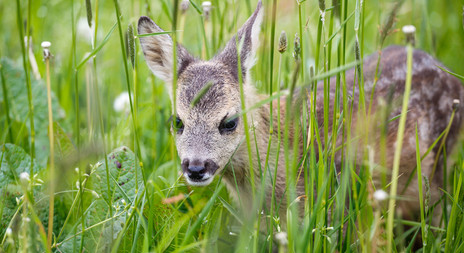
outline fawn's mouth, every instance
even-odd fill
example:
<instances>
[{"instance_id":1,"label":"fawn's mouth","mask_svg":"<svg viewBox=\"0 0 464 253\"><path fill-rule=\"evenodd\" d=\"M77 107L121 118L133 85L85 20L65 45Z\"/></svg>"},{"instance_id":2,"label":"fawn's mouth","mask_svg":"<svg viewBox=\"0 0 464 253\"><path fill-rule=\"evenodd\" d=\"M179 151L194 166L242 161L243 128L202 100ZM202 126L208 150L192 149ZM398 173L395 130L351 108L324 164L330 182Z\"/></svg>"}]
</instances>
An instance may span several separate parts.
<instances>
[{"instance_id":1,"label":"fawn's mouth","mask_svg":"<svg viewBox=\"0 0 464 253\"><path fill-rule=\"evenodd\" d=\"M184 176L188 184L195 186L206 186L210 184L213 180L214 176L207 173L201 178L194 177L190 177L187 173L184 173Z\"/></svg>"}]
</instances>

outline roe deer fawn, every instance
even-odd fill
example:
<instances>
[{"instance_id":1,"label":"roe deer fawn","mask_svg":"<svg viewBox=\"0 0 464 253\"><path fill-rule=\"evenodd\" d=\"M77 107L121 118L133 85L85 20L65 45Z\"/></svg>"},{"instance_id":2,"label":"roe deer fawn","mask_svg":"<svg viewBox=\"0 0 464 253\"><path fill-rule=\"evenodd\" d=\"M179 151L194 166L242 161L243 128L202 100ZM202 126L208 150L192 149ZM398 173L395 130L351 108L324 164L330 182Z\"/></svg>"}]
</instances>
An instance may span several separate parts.
<instances>
[{"instance_id":1,"label":"roe deer fawn","mask_svg":"<svg viewBox=\"0 0 464 253\"><path fill-rule=\"evenodd\" d=\"M244 143L245 131L243 116L232 118L242 111L239 79L243 77L243 85L246 109L267 96L257 94L250 77L250 70L255 62L255 55L259 42L258 38L263 15L262 5L260 1L255 11L238 32L226 45L222 51L207 62L194 57L181 45L177 44L177 68L173 69L173 42L170 36L166 34L140 37L140 41L148 66L156 76L165 81L171 100L176 102L177 113L174 117L177 149L184 177L189 184L199 186L209 185L217 174L221 176L230 194L241 205L249 210L252 205L252 187L250 183L250 170L248 152ZM416 150L415 127L417 123L420 149L422 155L448 126L453 110L453 100L464 101L464 90L459 80L438 68L441 64L429 55L419 50L414 50L413 55L412 85L409 102L404 141L401 156L399 185L405 185L416 164ZM407 71L406 62L406 47L392 46L382 51L379 67L379 74L372 101L372 114L381 109L380 99L390 96L391 100L386 102L390 104L389 119L400 114L402 104L399 98L403 96ZM277 125L277 111L280 107L281 122L284 122L285 106L279 106L274 100L273 119L270 118L270 104L246 113L252 134L252 156L255 180L260 183L259 163L264 164L268 147L270 121ZM271 146L271 156L280 155L279 163L275 164L275 159L269 159L269 168L277 168L275 192L276 199L285 198L286 184L286 177L283 146L274 141ZM432 199L437 200L439 196L438 188L442 182L441 162L433 173L434 161L440 145L436 145L422 163L422 173L429 178L435 173L431 185ZM384 167L391 169L398 128L398 119L388 123L386 134L386 156ZM378 54L365 58L363 65L364 92L371 95L376 71ZM358 108L359 92L354 68L346 72L346 88L355 112ZM403 201L399 203L400 208L413 212L418 213L417 183L414 179L403 195L410 197L416 201ZM448 134L446 145L448 152L452 148L461 125L464 109L456 113ZM140 17L138 24L138 34L158 33L164 31L148 17ZM323 84L319 84L317 94L315 119L320 123L324 122L323 103L324 99ZM333 77L330 81L330 116L336 106L334 98L336 81ZM300 179L293 187L298 195L304 194L304 180ZM211 86L193 107L192 102L205 85ZM264 192L265 202L269 205L272 191L269 186ZM171 85L175 72L177 77L177 88L173 95ZM335 156L335 164L338 170L342 161L338 152ZM352 125L356 128L356 113L353 113ZM290 133L290 139L296 138L302 133ZM379 173L374 172L374 182L380 180ZM332 126L332 119L329 120L329 134ZM366 96L366 105L370 100L370 96ZM304 105L311 107L309 99ZM272 133L276 139L277 130ZM379 138L374 134L374 142ZM307 92L303 88L299 92Z\"/></svg>"}]
</instances>

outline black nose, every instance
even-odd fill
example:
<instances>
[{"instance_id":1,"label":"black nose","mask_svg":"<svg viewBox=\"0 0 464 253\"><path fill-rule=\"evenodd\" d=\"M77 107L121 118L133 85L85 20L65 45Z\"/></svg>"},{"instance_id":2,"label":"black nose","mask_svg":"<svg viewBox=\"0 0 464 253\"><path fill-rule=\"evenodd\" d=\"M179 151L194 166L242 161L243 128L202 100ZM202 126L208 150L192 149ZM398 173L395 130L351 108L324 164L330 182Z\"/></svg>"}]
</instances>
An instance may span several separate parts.
<instances>
[{"instance_id":1,"label":"black nose","mask_svg":"<svg viewBox=\"0 0 464 253\"><path fill-rule=\"evenodd\" d=\"M187 170L188 176L192 179L197 180L201 180L204 176L206 172L206 171L205 167L199 166L189 166Z\"/></svg>"},{"instance_id":2,"label":"black nose","mask_svg":"<svg viewBox=\"0 0 464 253\"><path fill-rule=\"evenodd\" d=\"M204 161L201 161L196 159L192 161L188 159L184 159L181 165L184 172L185 173L186 173L189 178L195 181L199 181L203 179L206 173L208 172L212 175L214 174L218 167L212 160L208 159Z\"/></svg>"},{"instance_id":3,"label":"black nose","mask_svg":"<svg viewBox=\"0 0 464 253\"><path fill-rule=\"evenodd\" d=\"M205 163L198 160L193 160L191 163L188 158L183 160L182 165L184 172L186 172L189 178L193 180L202 180L206 172Z\"/></svg>"}]
</instances>

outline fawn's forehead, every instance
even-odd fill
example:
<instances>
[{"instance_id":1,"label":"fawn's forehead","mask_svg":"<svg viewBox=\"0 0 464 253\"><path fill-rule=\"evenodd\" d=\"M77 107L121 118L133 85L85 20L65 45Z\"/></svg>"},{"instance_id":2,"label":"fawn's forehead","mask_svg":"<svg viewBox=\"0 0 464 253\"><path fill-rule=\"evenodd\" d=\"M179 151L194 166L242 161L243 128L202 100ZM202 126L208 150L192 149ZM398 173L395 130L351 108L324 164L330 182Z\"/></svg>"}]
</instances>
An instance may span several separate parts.
<instances>
[{"instance_id":1,"label":"fawn's forehead","mask_svg":"<svg viewBox=\"0 0 464 253\"><path fill-rule=\"evenodd\" d=\"M220 110L224 107L231 106L235 101L239 101L239 92L238 85L236 85L233 77L227 70L224 65L218 62L197 62L187 67L178 77L177 96L178 106L185 109L189 108L200 111L211 110L216 111ZM192 108L192 101L196 105Z\"/></svg>"}]
</instances>

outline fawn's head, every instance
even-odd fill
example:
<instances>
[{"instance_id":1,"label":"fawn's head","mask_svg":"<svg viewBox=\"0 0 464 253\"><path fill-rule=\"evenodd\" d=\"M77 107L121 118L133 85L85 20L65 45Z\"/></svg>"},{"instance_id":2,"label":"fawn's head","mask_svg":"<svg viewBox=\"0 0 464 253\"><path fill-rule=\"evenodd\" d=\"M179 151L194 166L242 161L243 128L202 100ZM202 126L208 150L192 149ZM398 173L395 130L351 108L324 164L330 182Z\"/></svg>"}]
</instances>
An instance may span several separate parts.
<instances>
[{"instance_id":1,"label":"fawn's head","mask_svg":"<svg viewBox=\"0 0 464 253\"><path fill-rule=\"evenodd\" d=\"M255 53L259 43L258 39L263 13L261 0L255 11L234 37L227 43L224 49L209 61L203 61L195 58L181 45L176 45L176 68L173 68L173 41L168 34L140 37L140 41L148 66L156 76L164 80L172 102L176 104L176 111L177 115L173 115L172 131L176 133L176 144L184 175L188 183L195 185L207 185L225 167L245 136L243 122L240 117L234 117L241 112L240 87L240 80L243 80L244 86L248 86L249 70L255 63ZM138 24L138 34L160 33L164 31L148 17L140 17ZM175 73L177 77L177 88L172 95L172 84Z\"/></svg>"}]
</instances>

